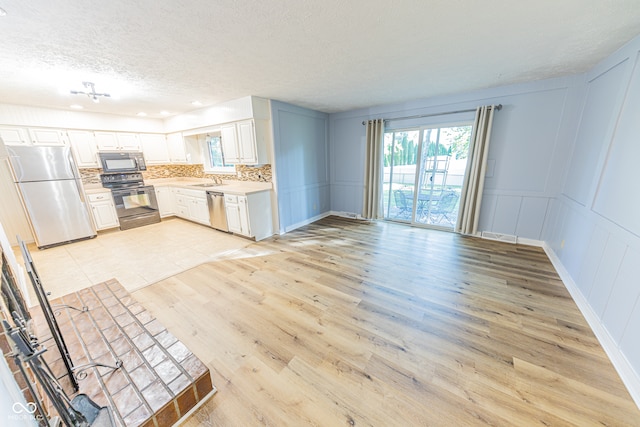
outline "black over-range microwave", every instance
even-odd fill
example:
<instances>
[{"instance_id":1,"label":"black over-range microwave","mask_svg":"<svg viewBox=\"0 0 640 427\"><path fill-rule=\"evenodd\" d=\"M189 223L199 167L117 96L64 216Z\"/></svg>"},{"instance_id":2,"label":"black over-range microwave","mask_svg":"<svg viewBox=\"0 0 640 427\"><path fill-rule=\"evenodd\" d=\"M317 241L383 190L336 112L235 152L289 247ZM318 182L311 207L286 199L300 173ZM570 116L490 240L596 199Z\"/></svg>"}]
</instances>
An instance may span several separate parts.
<instances>
[{"instance_id":1,"label":"black over-range microwave","mask_svg":"<svg viewBox=\"0 0 640 427\"><path fill-rule=\"evenodd\" d=\"M99 155L100 162L104 173L129 172L146 171L146 165L142 152L101 152Z\"/></svg>"}]
</instances>

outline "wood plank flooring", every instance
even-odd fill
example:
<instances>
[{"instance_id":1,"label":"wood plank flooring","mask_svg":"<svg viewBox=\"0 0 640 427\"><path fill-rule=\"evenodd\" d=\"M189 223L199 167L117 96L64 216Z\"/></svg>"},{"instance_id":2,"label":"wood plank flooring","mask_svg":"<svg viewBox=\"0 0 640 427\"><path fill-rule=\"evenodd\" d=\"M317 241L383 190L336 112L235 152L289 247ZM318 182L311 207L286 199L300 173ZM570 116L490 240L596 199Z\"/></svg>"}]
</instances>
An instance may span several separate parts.
<instances>
[{"instance_id":1,"label":"wood plank flooring","mask_svg":"<svg viewBox=\"0 0 640 427\"><path fill-rule=\"evenodd\" d=\"M134 296L209 367L218 393L184 424L188 426L341 426L423 426L640 425L640 412L541 248L494 242L383 222L366 222L330 217L282 236L256 243L224 259L199 266L135 292Z\"/></svg>"}]
</instances>

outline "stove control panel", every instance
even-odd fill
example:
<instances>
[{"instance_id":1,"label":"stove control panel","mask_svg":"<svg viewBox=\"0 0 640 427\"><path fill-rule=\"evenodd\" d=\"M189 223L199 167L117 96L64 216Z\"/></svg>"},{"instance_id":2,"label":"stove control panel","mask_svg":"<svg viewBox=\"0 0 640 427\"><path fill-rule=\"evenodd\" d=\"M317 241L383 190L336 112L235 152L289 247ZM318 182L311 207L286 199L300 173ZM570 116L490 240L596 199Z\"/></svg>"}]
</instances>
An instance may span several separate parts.
<instances>
[{"instance_id":1,"label":"stove control panel","mask_svg":"<svg viewBox=\"0 0 640 427\"><path fill-rule=\"evenodd\" d=\"M144 185L143 177L141 173L134 172L130 173L123 173L101 174L100 176L103 187L110 188L114 188L128 186L140 186Z\"/></svg>"}]
</instances>

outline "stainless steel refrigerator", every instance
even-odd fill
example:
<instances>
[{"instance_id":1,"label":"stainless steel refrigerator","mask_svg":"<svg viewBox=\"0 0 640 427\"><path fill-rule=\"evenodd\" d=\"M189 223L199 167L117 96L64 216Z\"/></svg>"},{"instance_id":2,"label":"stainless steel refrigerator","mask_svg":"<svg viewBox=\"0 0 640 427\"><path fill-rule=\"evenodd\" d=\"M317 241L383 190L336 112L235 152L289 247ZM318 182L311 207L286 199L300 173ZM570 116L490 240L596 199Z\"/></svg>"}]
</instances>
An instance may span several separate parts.
<instances>
[{"instance_id":1,"label":"stainless steel refrigerator","mask_svg":"<svg viewBox=\"0 0 640 427\"><path fill-rule=\"evenodd\" d=\"M97 236L92 222L82 189L81 182L70 148L61 146L6 146L14 179L18 188L29 218L38 248L43 248Z\"/></svg>"}]
</instances>

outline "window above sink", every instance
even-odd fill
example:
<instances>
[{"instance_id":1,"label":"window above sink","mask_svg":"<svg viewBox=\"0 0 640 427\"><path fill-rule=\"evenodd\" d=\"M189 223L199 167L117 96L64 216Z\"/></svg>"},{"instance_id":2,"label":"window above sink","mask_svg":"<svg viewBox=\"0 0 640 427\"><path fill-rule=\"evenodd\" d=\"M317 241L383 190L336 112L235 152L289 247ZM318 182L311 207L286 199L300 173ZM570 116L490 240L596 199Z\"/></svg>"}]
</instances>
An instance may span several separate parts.
<instances>
[{"instance_id":1,"label":"window above sink","mask_svg":"<svg viewBox=\"0 0 640 427\"><path fill-rule=\"evenodd\" d=\"M205 172L212 173L235 174L235 167L225 162L223 149L221 140L221 136L219 132L213 132L204 135L203 146L203 152L205 153L204 160L204 168Z\"/></svg>"}]
</instances>

